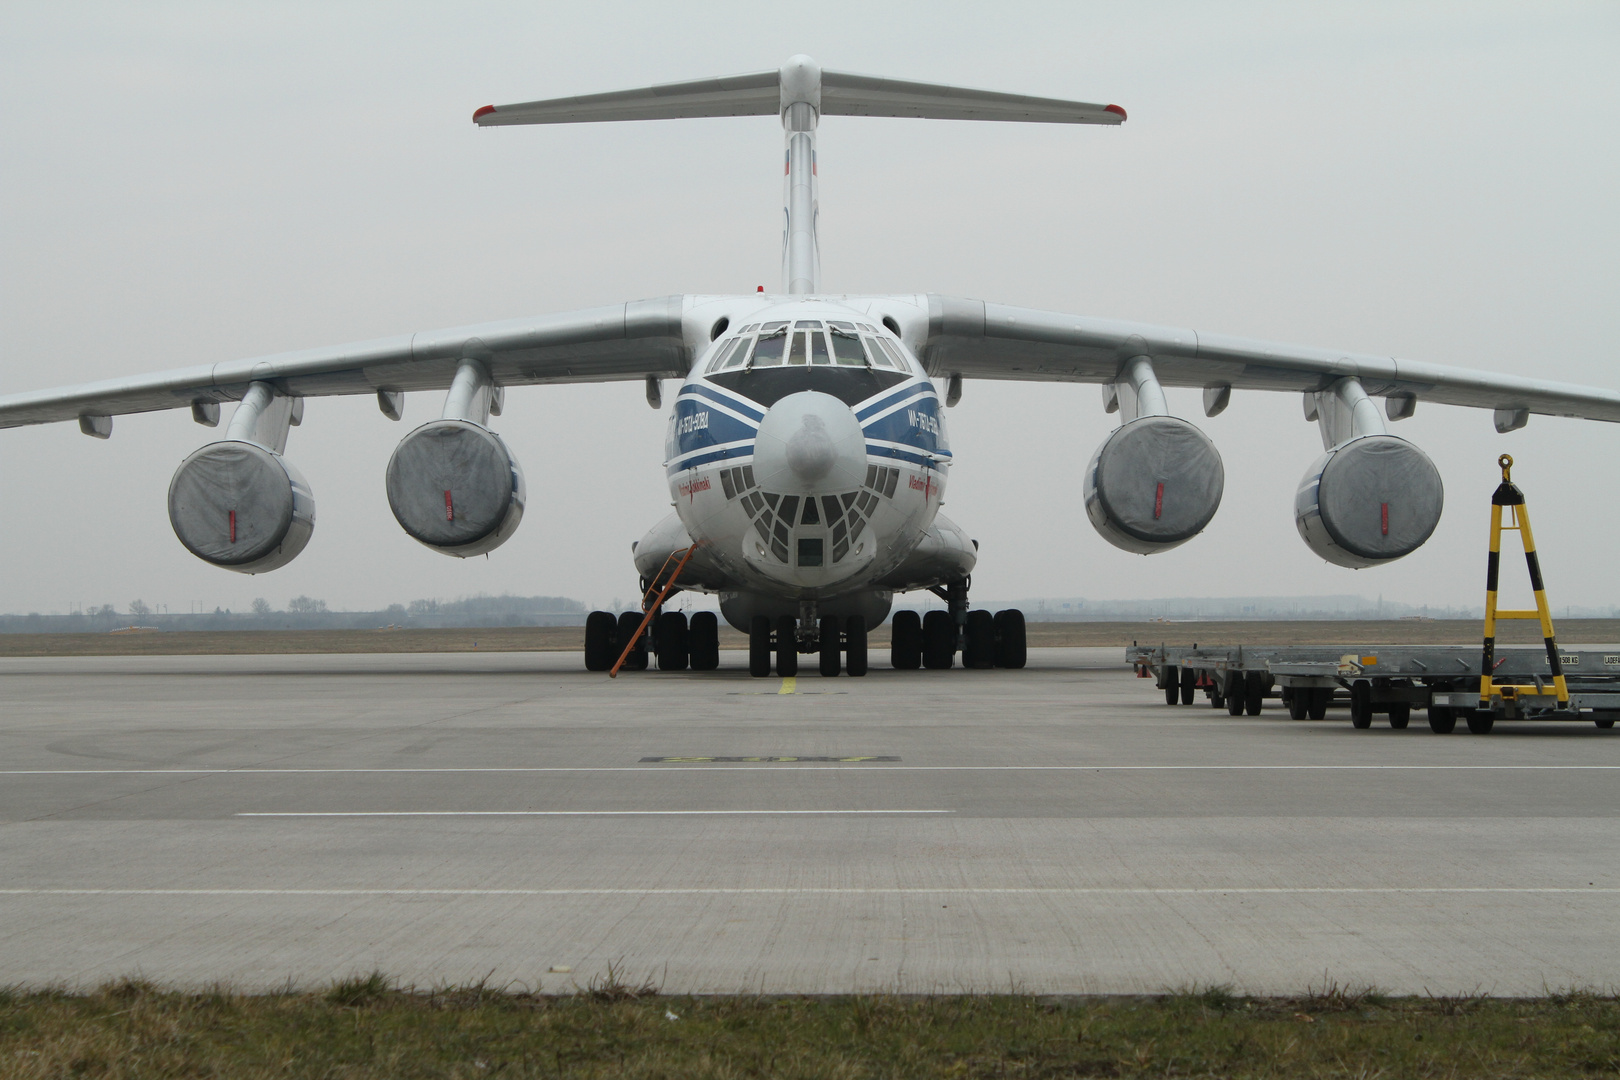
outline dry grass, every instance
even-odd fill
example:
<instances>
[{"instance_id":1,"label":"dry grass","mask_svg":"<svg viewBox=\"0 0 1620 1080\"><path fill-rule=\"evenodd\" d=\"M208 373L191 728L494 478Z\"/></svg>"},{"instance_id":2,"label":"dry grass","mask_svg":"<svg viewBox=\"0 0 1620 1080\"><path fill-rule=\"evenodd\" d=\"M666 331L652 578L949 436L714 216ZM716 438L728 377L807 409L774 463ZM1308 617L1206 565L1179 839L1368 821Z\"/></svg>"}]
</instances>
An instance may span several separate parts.
<instances>
[{"instance_id":1,"label":"dry grass","mask_svg":"<svg viewBox=\"0 0 1620 1080\"><path fill-rule=\"evenodd\" d=\"M611 980L559 997L481 985L401 991L375 972L319 991L246 996L219 989L183 995L129 979L85 993L0 993L0 1075L10 1078L320 1077L325 1078L578 1077L846 1078L911 1077L1587 1077L1620 1072L1620 1003L1611 995L1568 991L1533 1000L1391 998L1335 986L1294 998L1254 999L1215 987L1157 997L1052 999L1031 996L669 997Z\"/></svg>"},{"instance_id":2,"label":"dry grass","mask_svg":"<svg viewBox=\"0 0 1620 1080\"><path fill-rule=\"evenodd\" d=\"M0 634L0 656L198 655L578 651L582 646L583 628L574 627L450 629L161 632L130 634ZM1150 623L1140 622L1029 622L1028 643L1031 647L1124 646L1132 644L1307 645L1478 644L1483 629L1477 621L1315 621ZM1557 624L1560 642L1620 642L1620 620L1566 620ZM1499 626L1499 641L1506 644L1540 644L1539 629L1530 622L1509 622ZM721 648L746 649L746 637L722 624ZM885 625L871 632L871 646L887 648L889 628Z\"/></svg>"}]
</instances>

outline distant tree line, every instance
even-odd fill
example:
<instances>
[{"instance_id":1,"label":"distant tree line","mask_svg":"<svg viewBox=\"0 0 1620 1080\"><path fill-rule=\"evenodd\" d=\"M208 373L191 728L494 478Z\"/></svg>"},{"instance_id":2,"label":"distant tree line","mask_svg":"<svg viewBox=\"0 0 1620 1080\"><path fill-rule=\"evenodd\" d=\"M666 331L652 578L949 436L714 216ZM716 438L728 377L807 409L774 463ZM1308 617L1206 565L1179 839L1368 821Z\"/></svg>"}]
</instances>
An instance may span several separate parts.
<instances>
[{"instance_id":1,"label":"distant tree line","mask_svg":"<svg viewBox=\"0 0 1620 1080\"><path fill-rule=\"evenodd\" d=\"M302 629L364 629L391 625L403 628L435 628L582 625L587 611L585 604L565 597L474 596L451 601L421 599L375 611L331 612L325 600L302 595L288 600L284 610L277 610L267 598L255 598L249 611L237 612L216 607L212 612L178 613L159 612L138 598L121 611L113 603L94 606L66 615L0 614L0 633L106 632L133 626L179 631Z\"/></svg>"}]
</instances>

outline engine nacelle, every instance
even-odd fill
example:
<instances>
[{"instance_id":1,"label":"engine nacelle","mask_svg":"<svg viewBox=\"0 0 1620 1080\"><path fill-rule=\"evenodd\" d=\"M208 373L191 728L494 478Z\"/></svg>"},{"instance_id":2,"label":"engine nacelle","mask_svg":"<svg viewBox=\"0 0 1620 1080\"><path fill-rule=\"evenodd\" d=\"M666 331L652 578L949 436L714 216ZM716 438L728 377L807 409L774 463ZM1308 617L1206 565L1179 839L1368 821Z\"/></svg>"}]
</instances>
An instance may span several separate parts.
<instances>
[{"instance_id":1,"label":"engine nacelle","mask_svg":"<svg viewBox=\"0 0 1620 1080\"><path fill-rule=\"evenodd\" d=\"M1406 556L1426 542L1438 524L1443 508L1443 486L1438 470L1424 452L1406 440L1387 435L1371 435L1351 440L1327 452L1310 467L1299 485L1295 505L1296 526L1309 548L1326 561L1350 568L1363 568Z\"/></svg>"},{"instance_id":2,"label":"engine nacelle","mask_svg":"<svg viewBox=\"0 0 1620 1080\"><path fill-rule=\"evenodd\" d=\"M281 455L250 441L225 440L207 444L183 461L173 476L167 498L172 529L185 547L204 561L237 572L253 574L276 569L290 562L305 548L312 534L316 507L307 481Z\"/></svg>"},{"instance_id":3,"label":"engine nacelle","mask_svg":"<svg viewBox=\"0 0 1620 1080\"><path fill-rule=\"evenodd\" d=\"M436 551L462 558L487 553L504 543L516 530L525 508L526 489L522 471L502 439L493 431L471 420L441 419L422 425L400 441L385 471L387 496L394 515L407 534Z\"/></svg>"},{"instance_id":4,"label":"engine nacelle","mask_svg":"<svg viewBox=\"0 0 1620 1080\"><path fill-rule=\"evenodd\" d=\"M1224 489L1224 470L1218 451L1206 435L1189 422L1169 415L1149 415L1124 423L1097 449L1085 474L1084 495L1087 514L1097 531L1109 542L1126 551L1143 554L1167 550L1189 540L1205 528L1218 509Z\"/></svg>"}]
</instances>

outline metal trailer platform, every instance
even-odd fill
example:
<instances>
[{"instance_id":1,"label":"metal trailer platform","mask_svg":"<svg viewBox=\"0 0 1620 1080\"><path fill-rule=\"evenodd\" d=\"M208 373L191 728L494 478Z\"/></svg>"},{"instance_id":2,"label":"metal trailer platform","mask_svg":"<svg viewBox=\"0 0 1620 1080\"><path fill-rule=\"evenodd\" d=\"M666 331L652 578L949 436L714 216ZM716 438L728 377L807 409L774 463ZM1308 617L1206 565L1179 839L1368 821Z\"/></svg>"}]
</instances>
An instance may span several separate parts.
<instances>
[{"instance_id":1,"label":"metal trailer platform","mask_svg":"<svg viewBox=\"0 0 1620 1080\"><path fill-rule=\"evenodd\" d=\"M1492 699L1492 708L1480 710L1481 646L1255 646L1207 647L1131 646L1125 656L1142 678L1153 677L1168 703L1191 704L1201 689L1213 707L1225 706L1231 715L1259 715L1266 698L1279 698L1294 719L1324 719L1328 707L1348 705L1353 726L1369 728L1375 714L1386 715L1392 728L1406 728L1412 709L1426 710L1432 730L1448 734L1462 718L1473 733L1489 733L1496 720L1537 720L1589 722L1608 729L1620 718L1620 652L1558 649L1569 693L1569 707L1560 709L1548 667L1548 656L1544 647L1497 647L1492 679L1535 687L1538 693L1506 693Z\"/></svg>"}]
</instances>

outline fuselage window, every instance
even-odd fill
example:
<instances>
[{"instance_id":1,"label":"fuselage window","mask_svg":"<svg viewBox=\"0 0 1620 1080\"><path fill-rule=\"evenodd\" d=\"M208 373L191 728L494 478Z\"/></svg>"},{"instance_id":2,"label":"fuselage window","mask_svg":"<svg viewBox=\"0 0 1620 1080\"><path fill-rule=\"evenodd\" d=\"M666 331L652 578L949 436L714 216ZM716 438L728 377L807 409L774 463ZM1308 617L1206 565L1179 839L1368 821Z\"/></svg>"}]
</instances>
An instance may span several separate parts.
<instances>
[{"instance_id":1,"label":"fuselage window","mask_svg":"<svg viewBox=\"0 0 1620 1080\"><path fill-rule=\"evenodd\" d=\"M823 559L824 541L820 538L800 538L797 543L798 565L802 567L818 567L823 565Z\"/></svg>"},{"instance_id":2,"label":"fuselage window","mask_svg":"<svg viewBox=\"0 0 1620 1080\"><path fill-rule=\"evenodd\" d=\"M818 500L812 496L806 496L804 503L804 509L800 524L809 525L820 525L821 521L818 510Z\"/></svg>"}]
</instances>

